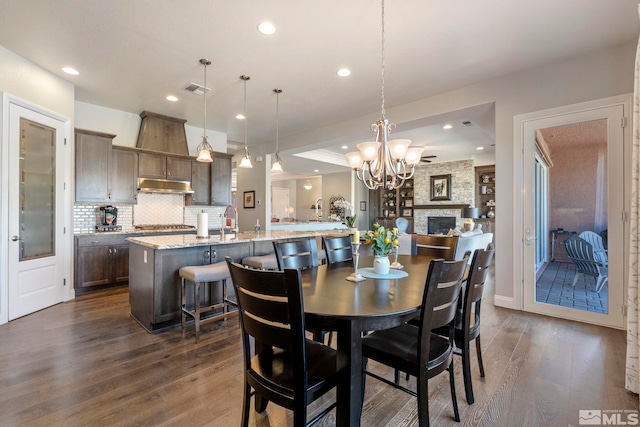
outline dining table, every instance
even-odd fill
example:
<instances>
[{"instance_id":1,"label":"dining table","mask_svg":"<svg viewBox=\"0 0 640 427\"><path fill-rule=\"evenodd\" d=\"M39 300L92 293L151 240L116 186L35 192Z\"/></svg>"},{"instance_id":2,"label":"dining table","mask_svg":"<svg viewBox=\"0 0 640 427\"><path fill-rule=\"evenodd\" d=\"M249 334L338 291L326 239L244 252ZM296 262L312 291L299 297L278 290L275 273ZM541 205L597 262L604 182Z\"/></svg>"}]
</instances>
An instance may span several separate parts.
<instances>
[{"instance_id":1,"label":"dining table","mask_svg":"<svg viewBox=\"0 0 640 427\"><path fill-rule=\"evenodd\" d=\"M351 261L319 266L302 270L302 289L306 328L325 331L337 331L337 360L338 366L346 369L346 374L337 387L336 426L360 426L362 406L362 335L367 332L392 328L402 324L414 316L421 305L430 261L435 257L423 255L399 255L397 261L404 267L400 269L391 269L388 275L377 275L372 270L374 256L360 256L358 272L367 277L364 281L353 282L346 279L355 270Z\"/></svg>"}]
</instances>

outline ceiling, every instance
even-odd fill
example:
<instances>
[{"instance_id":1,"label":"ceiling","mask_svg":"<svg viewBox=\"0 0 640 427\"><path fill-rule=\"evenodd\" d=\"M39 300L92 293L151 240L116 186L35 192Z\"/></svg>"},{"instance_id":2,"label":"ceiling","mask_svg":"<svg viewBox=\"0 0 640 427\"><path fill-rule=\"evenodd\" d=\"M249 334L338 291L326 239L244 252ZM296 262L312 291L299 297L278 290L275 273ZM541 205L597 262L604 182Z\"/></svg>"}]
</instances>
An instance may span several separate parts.
<instances>
[{"instance_id":1,"label":"ceiling","mask_svg":"<svg viewBox=\"0 0 640 427\"><path fill-rule=\"evenodd\" d=\"M371 139L369 129L345 129L345 138L309 145L304 137L327 126L381 113L381 0L363 0L310 2L295 0L264 1L252 0L67 0L63 1L3 0L0 4L0 44L75 85L75 100L137 114L144 110L186 119L191 126L203 126L203 98L183 90L190 83L203 84L204 77L200 57L212 60L207 77L207 128L226 133L230 142L244 143L244 124L234 117L243 110L243 85L240 74L252 77L247 84L247 140L252 153L275 152L276 118L276 88L281 88L278 123L279 141L288 141L280 147L287 172L308 175L345 170L343 143L353 150L355 143ZM432 0L394 0L385 4L385 105L387 109L475 83L638 39L637 0L535 0L436 1ZM472 156L480 144L489 155L493 152L494 120L493 103L398 125L392 138L405 137L426 148L425 155L437 155L436 162ZM262 21L272 21L278 30L271 37L259 33L255 27ZM306 157L327 157L329 164L292 155L319 149ZM80 71L79 76L69 76L60 69L69 65ZM348 78L338 77L335 72L345 66L353 72ZM178 103L165 101L167 94L179 97ZM441 128L446 122L454 126L447 132Z\"/></svg>"}]
</instances>

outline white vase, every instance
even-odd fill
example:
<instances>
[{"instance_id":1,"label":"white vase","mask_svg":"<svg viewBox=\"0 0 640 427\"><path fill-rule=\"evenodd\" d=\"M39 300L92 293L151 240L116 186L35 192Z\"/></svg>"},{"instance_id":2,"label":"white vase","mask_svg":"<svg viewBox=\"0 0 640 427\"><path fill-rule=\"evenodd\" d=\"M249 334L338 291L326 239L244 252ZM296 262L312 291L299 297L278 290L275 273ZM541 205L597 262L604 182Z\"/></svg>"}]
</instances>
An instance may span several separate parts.
<instances>
[{"instance_id":1,"label":"white vase","mask_svg":"<svg viewBox=\"0 0 640 427\"><path fill-rule=\"evenodd\" d=\"M389 274L390 268L390 263L388 255L375 255L374 260L373 266L374 270L374 273L378 274L383 275Z\"/></svg>"}]
</instances>

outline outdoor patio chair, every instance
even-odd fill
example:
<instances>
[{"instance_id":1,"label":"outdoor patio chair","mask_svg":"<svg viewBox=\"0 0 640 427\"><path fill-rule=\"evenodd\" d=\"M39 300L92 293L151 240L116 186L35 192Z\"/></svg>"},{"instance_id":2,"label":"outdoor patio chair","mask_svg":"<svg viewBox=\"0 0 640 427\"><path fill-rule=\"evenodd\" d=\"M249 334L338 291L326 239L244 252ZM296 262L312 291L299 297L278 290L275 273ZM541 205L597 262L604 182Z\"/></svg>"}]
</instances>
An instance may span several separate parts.
<instances>
[{"instance_id":1,"label":"outdoor patio chair","mask_svg":"<svg viewBox=\"0 0 640 427\"><path fill-rule=\"evenodd\" d=\"M593 247L589 242L579 237L571 236L564 242L565 248L569 257L574 263L577 269L572 286L576 285L579 275L589 275L595 278L596 284L596 291L598 294L608 281L608 268L596 260Z\"/></svg>"},{"instance_id":2,"label":"outdoor patio chair","mask_svg":"<svg viewBox=\"0 0 640 427\"><path fill-rule=\"evenodd\" d=\"M578 235L583 239L589 243L593 246L594 254L596 261L601 262L604 266L608 266L608 257L607 250L604 244L602 236L592 231L584 231Z\"/></svg>"}]
</instances>

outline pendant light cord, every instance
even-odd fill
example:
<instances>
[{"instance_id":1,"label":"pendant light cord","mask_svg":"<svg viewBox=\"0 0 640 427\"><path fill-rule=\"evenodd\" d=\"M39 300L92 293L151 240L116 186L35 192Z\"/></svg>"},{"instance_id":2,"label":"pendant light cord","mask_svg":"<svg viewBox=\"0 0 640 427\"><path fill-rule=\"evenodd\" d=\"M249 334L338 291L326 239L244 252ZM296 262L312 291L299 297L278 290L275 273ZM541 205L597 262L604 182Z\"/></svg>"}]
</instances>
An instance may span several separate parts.
<instances>
[{"instance_id":1,"label":"pendant light cord","mask_svg":"<svg viewBox=\"0 0 640 427\"><path fill-rule=\"evenodd\" d=\"M381 25L381 106L382 118L385 119L385 94L384 90L385 86L385 21L384 4L384 0L382 0Z\"/></svg>"}]
</instances>

